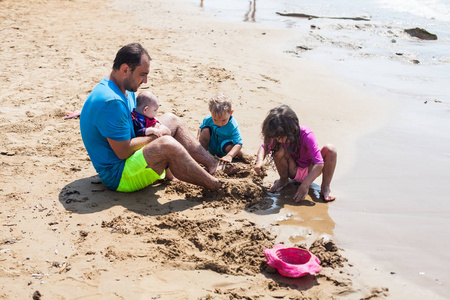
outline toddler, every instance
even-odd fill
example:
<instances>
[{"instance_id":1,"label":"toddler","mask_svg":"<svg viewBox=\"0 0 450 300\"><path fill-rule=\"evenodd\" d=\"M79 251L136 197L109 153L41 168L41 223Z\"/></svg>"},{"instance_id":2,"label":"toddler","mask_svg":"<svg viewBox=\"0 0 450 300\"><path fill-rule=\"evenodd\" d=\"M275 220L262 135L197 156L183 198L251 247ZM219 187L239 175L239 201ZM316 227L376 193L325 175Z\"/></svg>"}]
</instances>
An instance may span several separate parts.
<instances>
[{"instance_id":1,"label":"toddler","mask_svg":"<svg viewBox=\"0 0 450 300\"><path fill-rule=\"evenodd\" d=\"M231 162L234 157L239 157L245 162L247 159L242 152L242 140L241 135L237 121L232 115L233 113L231 101L229 97L223 94L219 94L210 99L209 104L209 109L211 114L205 117L199 129L198 136L201 145L212 154L218 156L222 161Z\"/></svg>"}]
</instances>

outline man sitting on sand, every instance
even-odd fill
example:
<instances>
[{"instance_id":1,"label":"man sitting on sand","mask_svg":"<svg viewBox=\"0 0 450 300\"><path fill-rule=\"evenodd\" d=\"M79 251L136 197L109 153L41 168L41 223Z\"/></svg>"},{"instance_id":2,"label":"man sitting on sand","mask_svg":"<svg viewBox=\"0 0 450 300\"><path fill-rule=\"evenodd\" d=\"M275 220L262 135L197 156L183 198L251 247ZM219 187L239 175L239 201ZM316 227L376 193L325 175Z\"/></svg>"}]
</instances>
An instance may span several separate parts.
<instances>
[{"instance_id":1,"label":"man sitting on sand","mask_svg":"<svg viewBox=\"0 0 450 300\"><path fill-rule=\"evenodd\" d=\"M175 177L183 181L202 186L213 191L218 190L222 185L213 175L217 170L232 171L230 167L224 164L219 164L219 160L214 157L203 148L181 119L172 114L168 113L159 117L159 121L170 129L171 134L158 137L154 135L136 137L131 116L132 110L136 107L135 94L141 84L146 83L150 68L150 57L147 51L138 43L132 43L123 47L117 52L111 73L105 78L93 89L83 106L80 118L80 128L83 141L90 158L103 183L110 189L125 192L132 192L143 188L164 177L165 171L169 167ZM208 171L202 168L200 164L204 165Z\"/></svg>"}]
</instances>

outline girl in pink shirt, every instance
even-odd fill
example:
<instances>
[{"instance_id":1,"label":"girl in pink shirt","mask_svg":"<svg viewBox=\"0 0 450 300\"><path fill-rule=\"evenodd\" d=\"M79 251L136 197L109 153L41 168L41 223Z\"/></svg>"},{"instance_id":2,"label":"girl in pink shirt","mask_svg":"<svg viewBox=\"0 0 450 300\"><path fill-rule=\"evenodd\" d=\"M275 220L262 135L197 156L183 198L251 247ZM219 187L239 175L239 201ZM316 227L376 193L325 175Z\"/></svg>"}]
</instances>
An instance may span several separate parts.
<instances>
[{"instance_id":1,"label":"girl in pink shirt","mask_svg":"<svg viewBox=\"0 0 450 300\"><path fill-rule=\"evenodd\" d=\"M321 194L326 201L334 201L336 197L331 194L330 186L337 160L337 153L334 145L325 145L320 151L314 134L309 127L304 126L300 126L297 116L293 110L287 105L280 105L270 110L262 125L262 133L264 142L257 154L257 160L255 166L255 170L257 174L261 174L264 164L265 157L270 154L274 160L276 168L280 178L276 180L270 189L271 192L280 192L289 182L289 178L301 183L294 197L295 202L303 200L307 194L310 185L319 175L323 174L321 188Z\"/></svg>"}]
</instances>

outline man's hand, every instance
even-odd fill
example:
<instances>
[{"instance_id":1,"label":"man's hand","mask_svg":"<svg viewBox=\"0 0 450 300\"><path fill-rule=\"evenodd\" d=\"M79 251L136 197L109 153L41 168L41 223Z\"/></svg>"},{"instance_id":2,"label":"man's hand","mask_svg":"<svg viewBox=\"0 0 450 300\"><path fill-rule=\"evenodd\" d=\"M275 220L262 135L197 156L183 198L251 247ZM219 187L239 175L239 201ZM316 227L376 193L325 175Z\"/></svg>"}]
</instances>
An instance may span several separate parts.
<instances>
[{"instance_id":1,"label":"man's hand","mask_svg":"<svg viewBox=\"0 0 450 300\"><path fill-rule=\"evenodd\" d=\"M115 153L120 159L126 159L131 156L134 152L143 147L157 138L155 135L150 135L152 136L138 137L125 141L117 141L107 138L108 142Z\"/></svg>"}]
</instances>

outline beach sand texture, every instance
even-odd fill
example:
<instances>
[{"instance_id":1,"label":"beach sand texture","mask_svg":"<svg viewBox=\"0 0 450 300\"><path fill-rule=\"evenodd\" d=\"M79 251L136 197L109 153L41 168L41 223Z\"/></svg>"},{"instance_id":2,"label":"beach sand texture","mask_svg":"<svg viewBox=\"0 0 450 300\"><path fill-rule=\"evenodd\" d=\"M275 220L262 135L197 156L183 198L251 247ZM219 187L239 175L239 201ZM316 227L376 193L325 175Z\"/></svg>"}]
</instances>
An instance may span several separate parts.
<instances>
[{"instance_id":1,"label":"beach sand texture","mask_svg":"<svg viewBox=\"0 0 450 300\"><path fill-rule=\"evenodd\" d=\"M0 0L0 60L3 67L0 73L0 160L1 164L0 195L0 299L334 299L371 299L375 298L418 299L438 296L423 288L393 278L391 274L378 272L370 262L355 264L355 259L333 243L319 238L323 233L332 238L337 226L327 211L335 203L324 203L309 196L299 207L293 208L288 196L294 187L290 186L277 197L278 207L274 206L265 189L277 177L272 169L263 181L248 171L237 178L228 178L226 193L216 194L191 185L160 183L135 193L125 194L107 190L98 179L82 143L77 119L63 120L65 110L80 109L92 88L110 72L115 53L122 45L139 41L153 57L149 79L140 89L153 91L160 100L160 112L173 112L182 118L194 134L207 111L207 99L218 92L225 92L234 99L235 111L245 141L244 150L254 155L260 143L260 124L270 108L282 103L290 104L315 132L321 144L329 141L340 147L344 163L335 176L342 179L353 166L357 138L379 128L393 110L388 102L369 95L360 96L361 91L326 73L325 68L283 54L279 46L290 38L283 30L268 29L255 24L249 27L218 21L192 10L190 5L173 1L128 1L44 0L36 1ZM309 248L316 242L311 249L323 261L321 274L294 279L285 278L266 267L262 249L280 242ZM307 221L312 232L306 232L298 241L289 237L296 229L289 229L289 220L281 220L289 209L294 209L297 216Z\"/></svg>"}]
</instances>

